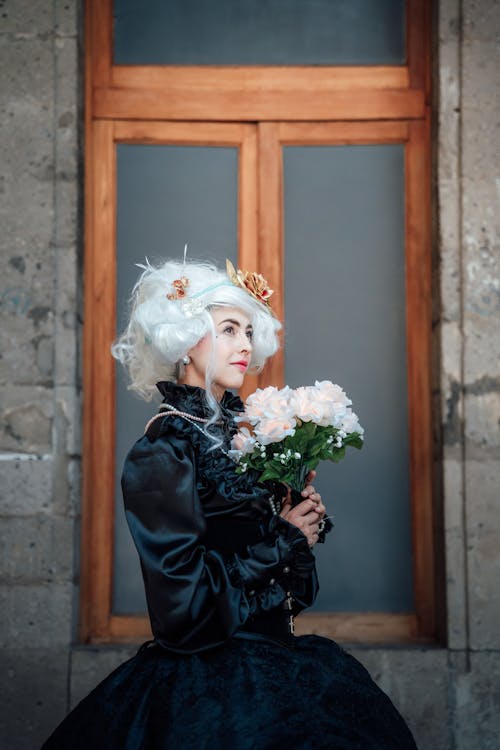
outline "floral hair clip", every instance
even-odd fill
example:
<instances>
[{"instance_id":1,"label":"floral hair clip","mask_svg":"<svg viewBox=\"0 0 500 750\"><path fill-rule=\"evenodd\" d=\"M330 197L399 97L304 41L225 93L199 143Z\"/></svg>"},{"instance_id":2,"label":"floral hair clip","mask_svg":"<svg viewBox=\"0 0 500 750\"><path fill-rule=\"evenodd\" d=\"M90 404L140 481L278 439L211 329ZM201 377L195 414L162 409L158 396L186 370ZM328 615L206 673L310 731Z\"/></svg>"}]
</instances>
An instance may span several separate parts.
<instances>
[{"instance_id":1,"label":"floral hair clip","mask_svg":"<svg viewBox=\"0 0 500 750\"><path fill-rule=\"evenodd\" d=\"M269 288L267 281L262 275L255 272L236 270L230 260L226 259L226 267L227 273L233 284L239 286L259 301L270 307L269 299L273 293L273 290Z\"/></svg>"},{"instance_id":2,"label":"floral hair clip","mask_svg":"<svg viewBox=\"0 0 500 750\"><path fill-rule=\"evenodd\" d=\"M189 281L187 277L184 276L179 279L177 279L172 282L172 286L174 290L174 292L166 294L168 300L176 300L184 298L186 295L186 289L189 285Z\"/></svg>"}]
</instances>

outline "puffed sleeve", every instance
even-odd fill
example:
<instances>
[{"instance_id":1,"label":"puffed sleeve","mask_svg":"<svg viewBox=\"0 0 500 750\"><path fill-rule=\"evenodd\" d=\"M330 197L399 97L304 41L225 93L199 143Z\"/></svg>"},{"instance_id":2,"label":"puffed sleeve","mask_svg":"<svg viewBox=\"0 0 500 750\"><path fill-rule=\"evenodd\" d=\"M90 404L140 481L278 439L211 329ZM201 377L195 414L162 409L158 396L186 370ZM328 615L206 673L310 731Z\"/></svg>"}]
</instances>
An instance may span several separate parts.
<instances>
[{"instance_id":1,"label":"puffed sleeve","mask_svg":"<svg viewBox=\"0 0 500 750\"><path fill-rule=\"evenodd\" d=\"M187 438L170 434L151 443L146 437L138 441L126 460L122 480L126 517L140 557L153 636L165 647L178 652L191 653L213 647L225 641L252 615L279 606L285 599L285 591L278 581L285 566L293 567L297 575L306 576L314 567L314 559L309 550L306 538L299 529L278 517L272 518L267 534L262 541L247 547L245 554L224 555L204 545L206 522L197 492L193 449Z\"/></svg>"}]
</instances>

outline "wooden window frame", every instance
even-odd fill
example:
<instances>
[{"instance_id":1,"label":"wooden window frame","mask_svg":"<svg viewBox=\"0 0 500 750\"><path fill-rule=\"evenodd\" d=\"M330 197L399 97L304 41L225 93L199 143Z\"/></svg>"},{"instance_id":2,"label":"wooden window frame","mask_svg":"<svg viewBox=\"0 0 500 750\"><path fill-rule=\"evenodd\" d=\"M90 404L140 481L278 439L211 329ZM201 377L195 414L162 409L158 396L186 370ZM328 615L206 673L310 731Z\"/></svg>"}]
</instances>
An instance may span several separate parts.
<instances>
[{"instance_id":1,"label":"wooden window frame","mask_svg":"<svg viewBox=\"0 0 500 750\"><path fill-rule=\"evenodd\" d=\"M370 642L430 642L436 637L435 554L433 524L431 394L431 285L429 195L430 175L428 171L429 129L427 120L391 121L371 122L296 123L288 122L259 124L259 153L267 155L259 174L259 215L266 218L259 226L259 268L277 293L275 306L278 317L285 320L283 217L283 183L282 150L285 145L359 145L399 143L405 145L405 252L406 320L410 486L413 552L414 614L369 613L323 614L303 613L297 625L298 633L315 632L342 640ZM284 385L284 352L281 348L265 368L265 383Z\"/></svg>"},{"instance_id":2,"label":"wooden window frame","mask_svg":"<svg viewBox=\"0 0 500 750\"><path fill-rule=\"evenodd\" d=\"M404 614L362 613L302 614L298 620L298 632L313 632L352 642L375 643L430 642L436 638L437 607L435 542L433 530L431 395L430 140L429 85L429 3L407 0L407 64L403 66L245 67L114 66L112 62L112 0L86 0L85 223L84 421L80 636L84 642L134 641L151 636L146 616L112 615L114 496L114 405L115 369L108 348L115 337L116 299L116 143L144 143L234 146L239 148L239 263L260 270L278 292L283 289L282 192L282 146L387 143L405 143L407 352L409 407L410 480L413 539L415 613ZM248 391L258 385L283 384L284 361L282 353L269 362L259 380L246 385ZM278 305L283 305L283 294L277 294Z\"/></svg>"}]
</instances>

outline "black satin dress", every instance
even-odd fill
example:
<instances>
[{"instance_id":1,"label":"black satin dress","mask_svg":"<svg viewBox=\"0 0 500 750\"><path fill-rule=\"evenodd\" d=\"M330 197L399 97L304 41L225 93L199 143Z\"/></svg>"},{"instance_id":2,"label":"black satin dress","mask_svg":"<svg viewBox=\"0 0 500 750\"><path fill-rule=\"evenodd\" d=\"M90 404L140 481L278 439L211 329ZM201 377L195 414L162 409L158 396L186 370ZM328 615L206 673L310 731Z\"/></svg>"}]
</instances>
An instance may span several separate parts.
<instances>
[{"instance_id":1,"label":"black satin dress","mask_svg":"<svg viewBox=\"0 0 500 750\"><path fill-rule=\"evenodd\" d=\"M411 733L387 696L376 686L363 666L331 640L313 635L295 637L290 631L290 616L313 604L318 588L313 555L302 532L272 512L269 501L273 487L257 484L252 473L236 475L232 460L220 449L210 450L212 442L183 416L166 416L153 422L145 436L136 442L125 461L122 483L127 520L140 557L154 639L104 680L68 715L43 746L43 750L268 750L280 748L303 750L416 750ZM207 414L203 389L160 382L159 387L165 401L190 414L203 417ZM226 450L235 428L234 413L242 409L241 401L227 391L221 402L223 417L220 427Z\"/></svg>"}]
</instances>

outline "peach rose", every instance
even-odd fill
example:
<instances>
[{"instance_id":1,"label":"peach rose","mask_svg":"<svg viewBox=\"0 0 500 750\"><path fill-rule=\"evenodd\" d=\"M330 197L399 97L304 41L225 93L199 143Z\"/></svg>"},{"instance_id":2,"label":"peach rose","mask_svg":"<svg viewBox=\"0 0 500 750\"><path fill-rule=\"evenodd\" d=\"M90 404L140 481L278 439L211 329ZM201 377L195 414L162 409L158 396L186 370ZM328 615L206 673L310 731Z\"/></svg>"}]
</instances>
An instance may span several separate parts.
<instances>
[{"instance_id":1,"label":"peach rose","mask_svg":"<svg viewBox=\"0 0 500 750\"><path fill-rule=\"evenodd\" d=\"M295 434L296 423L294 419L289 419L280 417L262 420L255 429L254 433L256 438L262 445L266 445L283 440L284 438Z\"/></svg>"},{"instance_id":2,"label":"peach rose","mask_svg":"<svg viewBox=\"0 0 500 750\"><path fill-rule=\"evenodd\" d=\"M291 398L292 390L287 386L282 389L278 389L272 386L269 386L264 389L258 389L247 398L245 405L245 414L242 418L254 425L263 419L273 419L280 416L289 419L293 418L294 414L293 406L291 403Z\"/></svg>"},{"instance_id":3,"label":"peach rose","mask_svg":"<svg viewBox=\"0 0 500 750\"><path fill-rule=\"evenodd\" d=\"M296 417L305 422L313 422L317 424L322 424L324 420L328 415L329 411L326 407L328 406L325 402L321 402L317 397L317 390L313 387L298 387L293 393L293 408Z\"/></svg>"}]
</instances>

